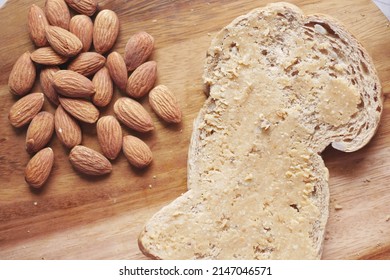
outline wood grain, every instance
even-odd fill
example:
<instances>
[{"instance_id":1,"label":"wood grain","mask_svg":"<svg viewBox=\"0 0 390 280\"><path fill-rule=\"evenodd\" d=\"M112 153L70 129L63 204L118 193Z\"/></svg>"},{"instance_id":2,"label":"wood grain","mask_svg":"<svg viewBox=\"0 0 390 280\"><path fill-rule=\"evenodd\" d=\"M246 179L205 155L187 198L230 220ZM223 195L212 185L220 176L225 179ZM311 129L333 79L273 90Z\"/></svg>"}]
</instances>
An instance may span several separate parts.
<instances>
[{"instance_id":1,"label":"wood grain","mask_svg":"<svg viewBox=\"0 0 390 280\"><path fill-rule=\"evenodd\" d=\"M123 54L127 39L137 31L144 30L155 36L156 46L152 59L158 62L158 82L167 85L177 96L184 114L183 123L175 126L162 124L151 110L146 99L141 101L153 117L156 128L152 134L135 134L142 138L151 148L154 154L154 161L148 170L140 171L131 168L122 154L113 162L113 174L102 178L94 178L78 174L72 168L67 158L68 152L54 136L49 144L55 152L55 162L52 175L42 191L34 191L25 184L23 173L29 157L24 147L26 128L14 129L7 120L8 110L16 99L9 92L7 81L13 64L22 52L35 49L28 36L26 19L29 6L33 3L43 7L44 1L29 1L14 0L6 3L0 11L0 70L0 259L145 259L138 249L137 236L145 222L159 209L186 191L186 170L188 145L192 129L192 123L205 99L202 90L202 69L207 48L213 35L234 18L271 1L140 1L99 1L100 9L112 9L118 14L121 24L119 37L113 49ZM349 155L328 148L323 155L330 172L331 208L323 259L390 259L390 253L390 103L385 102L382 122L377 134L367 147ZM361 41L373 58L386 93L390 93L390 30L388 21L370 0L326 1L299 0L291 2L301 7L305 13L327 13L340 20ZM83 125L83 145L99 150L94 125ZM54 108L46 101L43 109L53 112ZM102 115L112 114L112 102L108 109L103 110ZM124 129L125 134L134 134L131 130ZM37 82L33 91L41 90ZM116 90L115 99L123 95ZM343 206L341 210L335 210L335 205Z\"/></svg>"}]
</instances>

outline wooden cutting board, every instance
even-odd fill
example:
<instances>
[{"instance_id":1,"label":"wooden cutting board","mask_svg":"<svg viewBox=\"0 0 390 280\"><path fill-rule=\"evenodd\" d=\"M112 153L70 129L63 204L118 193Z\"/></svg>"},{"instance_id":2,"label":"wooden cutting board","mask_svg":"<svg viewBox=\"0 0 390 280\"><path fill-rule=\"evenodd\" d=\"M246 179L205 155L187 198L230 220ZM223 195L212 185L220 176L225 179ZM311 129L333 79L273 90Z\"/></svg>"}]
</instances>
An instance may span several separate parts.
<instances>
[{"instance_id":1,"label":"wooden cutting board","mask_svg":"<svg viewBox=\"0 0 390 280\"><path fill-rule=\"evenodd\" d=\"M140 30L145 30L156 38L156 46L152 59L158 62L158 83L167 85L174 91L185 115L182 124L172 126L161 123L152 112L146 99L141 101L152 115L156 128L154 132L145 135L135 134L147 142L154 154L154 163L143 172L131 168L122 154L113 163L113 171L111 175L101 178L93 178L76 173L69 164L66 151L55 136L49 144L55 152L55 164L50 179L40 192L29 188L24 181L24 169L29 159L24 147L26 128L14 129L7 120L8 110L17 99L8 91L7 80L13 64L23 52L35 49L27 34L27 12L33 2L43 8L44 1L31 1L11 0L0 11L0 130L0 259L145 259L138 249L137 236L146 221L159 209L186 191L186 175L187 153L193 122L205 99L202 89L201 75L206 51L213 35L236 17L271 1L173 1L169 0L143 1L100 1L100 7L114 10L118 14L121 24L120 35L113 49L123 54L128 37ZM390 259L390 103L385 101L382 123L376 136L365 148L355 153L347 154L330 149L324 151L324 158L330 172L331 207L323 259ZM373 58L386 93L390 93L390 23L370 0L327 1L314 1L300 0L291 2L299 6L307 13L327 13L340 20L361 41ZM83 144L99 150L94 125L83 125ZM54 113L54 108L46 101L43 109ZM102 111L102 115L112 114L112 101L108 108ZM37 82L33 91L39 91L41 86ZM115 99L122 95L116 90ZM125 128L124 134L134 133Z\"/></svg>"}]
</instances>

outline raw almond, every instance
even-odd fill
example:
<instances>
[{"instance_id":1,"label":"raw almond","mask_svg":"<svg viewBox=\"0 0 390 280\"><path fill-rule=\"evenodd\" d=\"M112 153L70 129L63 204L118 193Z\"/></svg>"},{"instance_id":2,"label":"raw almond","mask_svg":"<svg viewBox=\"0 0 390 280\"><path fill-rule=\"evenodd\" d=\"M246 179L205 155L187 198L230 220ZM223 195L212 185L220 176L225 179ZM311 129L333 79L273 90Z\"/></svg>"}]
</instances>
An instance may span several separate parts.
<instances>
[{"instance_id":1,"label":"raw almond","mask_svg":"<svg viewBox=\"0 0 390 280\"><path fill-rule=\"evenodd\" d=\"M37 152L46 146L50 140L53 134L54 128L54 115L48 112L42 111L35 116L32 120L28 128L26 138L26 148L27 152L31 154Z\"/></svg>"},{"instance_id":2,"label":"raw almond","mask_svg":"<svg viewBox=\"0 0 390 280\"><path fill-rule=\"evenodd\" d=\"M73 9L79 13L82 14L89 16L92 16L95 12L97 9L97 7L98 5L96 0L65 0L66 3Z\"/></svg>"},{"instance_id":3,"label":"raw almond","mask_svg":"<svg viewBox=\"0 0 390 280\"><path fill-rule=\"evenodd\" d=\"M53 76L53 86L55 90L63 96L80 98L89 97L95 93L95 88L91 80L84 76L76 72L69 70L61 70L56 72Z\"/></svg>"},{"instance_id":4,"label":"raw almond","mask_svg":"<svg viewBox=\"0 0 390 280\"><path fill-rule=\"evenodd\" d=\"M71 151L69 155L69 159L73 167L80 172L89 175L93 175L95 176L107 174L112 171L112 166L108 159L98 152L94 150L84 146L79 145L74 147Z\"/></svg>"},{"instance_id":5,"label":"raw almond","mask_svg":"<svg viewBox=\"0 0 390 280\"><path fill-rule=\"evenodd\" d=\"M110 75L112 79L115 84L120 90L125 91L128 78L128 75L126 65L122 56L117 52L112 52L107 56L106 65L110 73Z\"/></svg>"},{"instance_id":6,"label":"raw almond","mask_svg":"<svg viewBox=\"0 0 390 280\"><path fill-rule=\"evenodd\" d=\"M60 55L56 52L50 47L41 47L43 48L36 49L31 55L31 60L39 64L46 65L51 65L51 66L55 65L59 65L65 63L68 59L67 57L63 56Z\"/></svg>"},{"instance_id":7,"label":"raw almond","mask_svg":"<svg viewBox=\"0 0 390 280\"><path fill-rule=\"evenodd\" d=\"M130 97L136 98L140 98L146 95L153 87L155 83L157 76L157 65L155 61L148 61L139 66L130 76L127 81L126 92Z\"/></svg>"},{"instance_id":8,"label":"raw almond","mask_svg":"<svg viewBox=\"0 0 390 280\"><path fill-rule=\"evenodd\" d=\"M43 105L44 101L44 93L30 93L17 101L10 109L9 113L8 118L11 124L15 127L20 127L30 122L38 113L41 109Z\"/></svg>"},{"instance_id":9,"label":"raw almond","mask_svg":"<svg viewBox=\"0 0 390 280\"><path fill-rule=\"evenodd\" d=\"M55 127L56 134L58 138L63 145L68 148L72 148L77 145L81 144L82 140L82 133L81 129L76 120L72 117L63 109L61 105L59 105L56 110L54 119Z\"/></svg>"},{"instance_id":10,"label":"raw almond","mask_svg":"<svg viewBox=\"0 0 390 280\"><path fill-rule=\"evenodd\" d=\"M149 96L149 102L152 108L157 115L162 119L167 122L172 123L177 123L181 122L182 114L175 96L169 89L166 85L159 85L150 91Z\"/></svg>"},{"instance_id":11,"label":"raw almond","mask_svg":"<svg viewBox=\"0 0 390 280\"><path fill-rule=\"evenodd\" d=\"M96 73L97 71L103 67L106 61L105 57L98 53L94 52L84 52L82 53L81 53L75 58L70 62L67 69L70 70L74 71L80 74L85 76L89 76Z\"/></svg>"},{"instance_id":12,"label":"raw almond","mask_svg":"<svg viewBox=\"0 0 390 280\"><path fill-rule=\"evenodd\" d=\"M82 51L87 52L90 48L92 43L93 31L93 23L90 17L89 17L85 15L76 15L71 18L69 26L69 30L79 38L83 45Z\"/></svg>"},{"instance_id":13,"label":"raw almond","mask_svg":"<svg viewBox=\"0 0 390 280\"><path fill-rule=\"evenodd\" d=\"M92 102L97 106L99 107L103 107L107 106L110 102L112 98L113 94L113 85L108 69L104 67L98 71L94 76L92 80L92 82L94 86L96 91L92 98Z\"/></svg>"},{"instance_id":14,"label":"raw almond","mask_svg":"<svg viewBox=\"0 0 390 280\"><path fill-rule=\"evenodd\" d=\"M154 126L151 118L149 114L140 103L130 98L126 97L122 97L117 100L114 105L114 112L118 119L125 125L130 128L140 132L147 132L153 130Z\"/></svg>"},{"instance_id":15,"label":"raw almond","mask_svg":"<svg viewBox=\"0 0 390 280\"><path fill-rule=\"evenodd\" d=\"M65 29L55 26L46 26L45 31L46 37L51 47L58 53L63 56L70 57L75 56L81 51L83 46L82 43L78 37Z\"/></svg>"},{"instance_id":16,"label":"raw almond","mask_svg":"<svg viewBox=\"0 0 390 280\"><path fill-rule=\"evenodd\" d=\"M132 71L142 64L148 59L152 52L154 47L154 38L146 32L142 31L137 33L130 37L125 47L124 59L126 63L128 71Z\"/></svg>"},{"instance_id":17,"label":"raw almond","mask_svg":"<svg viewBox=\"0 0 390 280\"><path fill-rule=\"evenodd\" d=\"M98 120L96 128L97 132L98 141L102 150L103 154L109 159L114 160L118 155L122 148L122 130L120 125L117 119L113 116L104 116Z\"/></svg>"},{"instance_id":18,"label":"raw almond","mask_svg":"<svg viewBox=\"0 0 390 280\"><path fill-rule=\"evenodd\" d=\"M53 104L57 105L59 104L58 95L56 91L53 86L53 74L60 70L58 66L53 66L51 67L47 67L42 69L40 73L40 83L42 90L45 95Z\"/></svg>"},{"instance_id":19,"label":"raw almond","mask_svg":"<svg viewBox=\"0 0 390 280\"><path fill-rule=\"evenodd\" d=\"M14 64L9 77L8 84L10 89L13 94L21 96L26 94L30 91L33 86L36 76L36 70L35 66L30 57L30 52L26 52L20 56Z\"/></svg>"},{"instance_id":20,"label":"raw almond","mask_svg":"<svg viewBox=\"0 0 390 280\"><path fill-rule=\"evenodd\" d=\"M131 165L132 165L138 168L143 168L147 166L152 162L153 158L151 150L145 142L138 138L130 135L123 137L123 151L125 156Z\"/></svg>"},{"instance_id":21,"label":"raw almond","mask_svg":"<svg viewBox=\"0 0 390 280\"><path fill-rule=\"evenodd\" d=\"M56 26L63 28L67 30L69 29L70 15L69 9L64 0L46 0L45 5L45 13L48 20L51 25Z\"/></svg>"},{"instance_id":22,"label":"raw almond","mask_svg":"<svg viewBox=\"0 0 390 280\"><path fill-rule=\"evenodd\" d=\"M53 166L54 160L54 155L53 150L49 147L48 147L38 152L35 156L31 158L26 167L25 172L25 180L30 186L34 188L38 188L42 187L47 180L51 172Z\"/></svg>"},{"instance_id":23,"label":"raw almond","mask_svg":"<svg viewBox=\"0 0 390 280\"><path fill-rule=\"evenodd\" d=\"M34 44L38 47L42 47L48 45L48 43L45 34L45 27L49 25L48 21L44 12L40 7L34 4L32 4L29 10L28 17L28 28L31 40L32 40Z\"/></svg>"},{"instance_id":24,"label":"raw almond","mask_svg":"<svg viewBox=\"0 0 390 280\"><path fill-rule=\"evenodd\" d=\"M105 9L99 12L95 19L93 33L93 42L95 51L102 54L106 52L111 49L115 42L117 38L119 31L119 21L118 17L114 11Z\"/></svg>"},{"instance_id":25,"label":"raw almond","mask_svg":"<svg viewBox=\"0 0 390 280\"><path fill-rule=\"evenodd\" d=\"M99 111L91 102L84 99L78 99L59 97L59 99L60 103L65 111L66 111L75 118L83 122L88 123L94 123L98 120L99 116Z\"/></svg>"}]
</instances>

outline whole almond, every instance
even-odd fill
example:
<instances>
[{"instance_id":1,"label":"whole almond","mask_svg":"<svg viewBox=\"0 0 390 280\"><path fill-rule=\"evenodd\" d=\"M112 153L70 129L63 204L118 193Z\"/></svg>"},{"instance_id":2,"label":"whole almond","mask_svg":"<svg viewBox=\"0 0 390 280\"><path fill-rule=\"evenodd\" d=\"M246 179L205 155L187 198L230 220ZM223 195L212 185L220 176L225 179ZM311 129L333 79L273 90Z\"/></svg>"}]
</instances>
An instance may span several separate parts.
<instances>
[{"instance_id":1,"label":"whole almond","mask_svg":"<svg viewBox=\"0 0 390 280\"><path fill-rule=\"evenodd\" d=\"M96 0L65 0L66 3L73 9L79 13L82 14L89 16L92 16L95 12L97 9L97 7L98 5Z\"/></svg>"},{"instance_id":2,"label":"whole almond","mask_svg":"<svg viewBox=\"0 0 390 280\"><path fill-rule=\"evenodd\" d=\"M83 122L88 123L94 123L98 120L99 116L99 111L91 102L84 99L79 99L67 98L59 97L59 99L60 103L65 111L66 111L75 118Z\"/></svg>"},{"instance_id":3,"label":"whole almond","mask_svg":"<svg viewBox=\"0 0 390 280\"><path fill-rule=\"evenodd\" d=\"M151 106L154 111L160 118L169 123L177 123L181 122L182 114L175 96L169 89L166 85L159 85L150 91L149 96L149 102Z\"/></svg>"},{"instance_id":4,"label":"whole almond","mask_svg":"<svg viewBox=\"0 0 390 280\"><path fill-rule=\"evenodd\" d=\"M68 70L71 70L85 76L89 76L96 73L97 71L103 67L106 61L105 57L98 53L94 52L84 52L82 53L81 53L70 62L68 66Z\"/></svg>"},{"instance_id":5,"label":"whole almond","mask_svg":"<svg viewBox=\"0 0 390 280\"><path fill-rule=\"evenodd\" d=\"M113 160L117 157L120 152L122 148L122 130L120 125L117 119L113 116L104 116L98 120L96 128L97 132L98 141L102 150L103 154L109 159Z\"/></svg>"},{"instance_id":6,"label":"whole almond","mask_svg":"<svg viewBox=\"0 0 390 280\"><path fill-rule=\"evenodd\" d=\"M38 188L42 187L47 180L51 172L53 166L54 160L54 155L53 151L50 147L46 147L48 148L43 149L36 154L31 158L26 167L25 172L25 180L30 186L34 188Z\"/></svg>"},{"instance_id":7,"label":"whole almond","mask_svg":"<svg viewBox=\"0 0 390 280\"><path fill-rule=\"evenodd\" d=\"M71 97L78 97L82 98L92 96L95 92L95 88L91 80L84 76L76 72L69 70L61 70L56 72L53 76L53 86L55 90L59 93L64 96Z\"/></svg>"},{"instance_id":8,"label":"whole almond","mask_svg":"<svg viewBox=\"0 0 390 280\"><path fill-rule=\"evenodd\" d=\"M92 98L92 102L97 106L99 107L103 107L107 106L110 102L112 98L113 94L113 85L108 69L104 67L98 71L94 76L92 80L92 82L94 86L96 91Z\"/></svg>"},{"instance_id":9,"label":"whole almond","mask_svg":"<svg viewBox=\"0 0 390 280\"><path fill-rule=\"evenodd\" d=\"M45 27L49 25L48 21L44 12L40 7L34 4L32 4L29 10L28 15L28 28L31 40L32 40L34 44L38 47L42 47L48 45L48 43L45 34Z\"/></svg>"},{"instance_id":10,"label":"whole almond","mask_svg":"<svg viewBox=\"0 0 390 280\"><path fill-rule=\"evenodd\" d=\"M35 116L32 120L28 128L26 138L26 148L27 152L31 154L37 152L46 146L50 140L53 134L54 128L54 115L48 112L42 111Z\"/></svg>"},{"instance_id":11,"label":"whole almond","mask_svg":"<svg viewBox=\"0 0 390 280\"><path fill-rule=\"evenodd\" d=\"M11 124L15 127L20 127L30 122L38 113L41 109L43 105L44 101L44 93L30 93L17 101L10 109L9 113L8 118Z\"/></svg>"},{"instance_id":12,"label":"whole almond","mask_svg":"<svg viewBox=\"0 0 390 280\"><path fill-rule=\"evenodd\" d=\"M125 47L124 59L126 63L128 71L132 71L142 64L148 59L152 52L154 47L154 38L146 32L142 31L137 33L130 37Z\"/></svg>"},{"instance_id":13,"label":"whole almond","mask_svg":"<svg viewBox=\"0 0 390 280\"><path fill-rule=\"evenodd\" d=\"M93 30L93 23L90 17L89 17L85 15L76 15L71 18L69 26L69 30L79 38L83 45L82 51L87 52L90 48L92 44Z\"/></svg>"},{"instance_id":14,"label":"whole almond","mask_svg":"<svg viewBox=\"0 0 390 280\"><path fill-rule=\"evenodd\" d=\"M63 56L70 57L75 56L81 51L83 46L82 43L78 37L65 29L55 26L46 26L45 31L46 37L51 47L59 54Z\"/></svg>"},{"instance_id":15,"label":"whole almond","mask_svg":"<svg viewBox=\"0 0 390 280\"><path fill-rule=\"evenodd\" d=\"M112 166L108 159L98 152L85 146L77 145L71 151L69 155L69 159L73 167L80 172L89 175L97 176L107 174L112 171Z\"/></svg>"},{"instance_id":16,"label":"whole almond","mask_svg":"<svg viewBox=\"0 0 390 280\"><path fill-rule=\"evenodd\" d=\"M60 70L59 67L55 66L50 66L52 67L47 67L42 69L40 73L40 83L42 90L45 95L53 104L57 105L59 104L58 95L56 91L53 86L53 79L54 73L55 73Z\"/></svg>"},{"instance_id":17,"label":"whole almond","mask_svg":"<svg viewBox=\"0 0 390 280\"><path fill-rule=\"evenodd\" d=\"M122 97L117 100L114 105L114 112L120 122L121 122L128 127L137 131L142 132L147 132L153 130L154 126L151 118L149 114L140 103L130 98L126 97Z\"/></svg>"},{"instance_id":18,"label":"whole almond","mask_svg":"<svg viewBox=\"0 0 390 280\"><path fill-rule=\"evenodd\" d=\"M56 110L54 119L55 127L56 134L58 138L63 145L68 148L72 148L75 146L80 144L82 140L82 133L81 129L76 120L72 117L63 109L61 105L59 105Z\"/></svg>"},{"instance_id":19,"label":"whole almond","mask_svg":"<svg viewBox=\"0 0 390 280\"><path fill-rule=\"evenodd\" d=\"M10 90L13 94L21 96L27 94L31 89L33 87L36 76L36 69L34 64L30 56L30 52L26 52L20 56L14 64L9 77L8 83Z\"/></svg>"},{"instance_id":20,"label":"whole almond","mask_svg":"<svg viewBox=\"0 0 390 280\"><path fill-rule=\"evenodd\" d=\"M68 59L67 57L63 56L60 55L56 52L50 47L41 47L43 48L36 49L31 55L31 59L35 62L39 64L52 66L55 65L59 65L65 63Z\"/></svg>"},{"instance_id":21,"label":"whole almond","mask_svg":"<svg viewBox=\"0 0 390 280\"><path fill-rule=\"evenodd\" d=\"M95 51L102 54L106 52L111 49L115 42L117 38L119 31L119 21L118 17L114 11L105 9L99 12L95 19L93 31L93 42Z\"/></svg>"},{"instance_id":22,"label":"whole almond","mask_svg":"<svg viewBox=\"0 0 390 280\"><path fill-rule=\"evenodd\" d=\"M126 65L122 56L117 52L112 52L107 56L106 65L110 73L110 75L112 79L115 84L120 90L125 91L128 78L128 75Z\"/></svg>"},{"instance_id":23,"label":"whole almond","mask_svg":"<svg viewBox=\"0 0 390 280\"><path fill-rule=\"evenodd\" d=\"M123 137L123 151L125 156L131 165L132 165L138 168L144 168L150 164L152 162L153 158L151 150L145 142L138 138L130 135L126 135L128 136Z\"/></svg>"},{"instance_id":24,"label":"whole almond","mask_svg":"<svg viewBox=\"0 0 390 280\"><path fill-rule=\"evenodd\" d=\"M157 65L155 61L148 61L139 66L130 76L128 79L126 87L126 93L131 97L136 98L140 98L146 95L153 87L155 83L157 76Z\"/></svg>"},{"instance_id":25,"label":"whole almond","mask_svg":"<svg viewBox=\"0 0 390 280\"><path fill-rule=\"evenodd\" d=\"M45 5L45 13L48 20L51 25L56 26L63 28L67 30L69 29L70 15L69 9L67 5L64 0L46 0Z\"/></svg>"}]
</instances>

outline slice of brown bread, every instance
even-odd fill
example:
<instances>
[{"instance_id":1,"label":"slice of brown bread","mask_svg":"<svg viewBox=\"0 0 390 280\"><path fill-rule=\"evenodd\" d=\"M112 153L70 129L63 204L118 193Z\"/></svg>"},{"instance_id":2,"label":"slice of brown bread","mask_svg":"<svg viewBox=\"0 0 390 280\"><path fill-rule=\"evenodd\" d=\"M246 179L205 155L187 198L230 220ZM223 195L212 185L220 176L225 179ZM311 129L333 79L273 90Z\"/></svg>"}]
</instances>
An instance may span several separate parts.
<instances>
[{"instance_id":1,"label":"slice of brown bread","mask_svg":"<svg viewBox=\"0 0 390 280\"><path fill-rule=\"evenodd\" d=\"M149 257L160 259L316 259L321 257L322 247L329 206L328 171L319 153L330 144L337 149L348 152L360 149L371 139L377 128L382 109L381 85L370 57L357 40L336 20L324 15L305 15L296 6L285 3L275 3L253 11L236 19L226 27L214 38L208 51L204 75L204 79L209 97L194 123L194 129L189 151L188 168L188 191L154 215L144 228L138 240L141 251Z\"/></svg>"}]
</instances>

